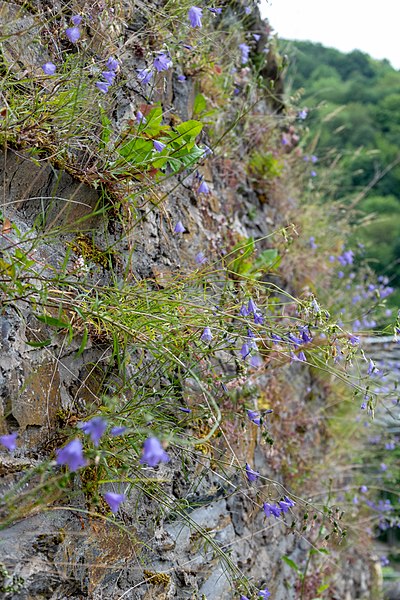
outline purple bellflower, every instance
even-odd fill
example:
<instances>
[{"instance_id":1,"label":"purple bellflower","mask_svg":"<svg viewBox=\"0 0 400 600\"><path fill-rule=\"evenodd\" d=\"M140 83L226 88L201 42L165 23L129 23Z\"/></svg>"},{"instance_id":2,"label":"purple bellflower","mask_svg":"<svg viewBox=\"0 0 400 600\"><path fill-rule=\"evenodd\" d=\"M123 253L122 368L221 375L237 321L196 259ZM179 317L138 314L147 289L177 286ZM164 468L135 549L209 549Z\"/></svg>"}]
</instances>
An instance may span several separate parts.
<instances>
[{"instance_id":1,"label":"purple bellflower","mask_svg":"<svg viewBox=\"0 0 400 600\"><path fill-rule=\"evenodd\" d=\"M164 450L159 440L154 437L150 437L145 440L143 448L143 454L140 460L140 464L146 464L150 467L155 467L161 462L166 463L170 461L170 457L168 455Z\"/></svg>"},{"instance_id":2,"label":"purple bellflower","mask_svg":"<svg viewBox=\"0 0 400 600\"><path fill-rule=\"evenodd\" d=\"M172 66L172 62L171 59L168 54L162 52L157 55L153 62L153 65L157 72L161 72L162 71L167 70Z\"/></svg>"},{"instance_id":3,"label":"purple bellflower","mask_svg":"<svg viewBox=\"0 0 400 600\"><path fill-rule=\"evenodd\" d=\"M258 368L262 366L263 362L263 361L260 355L259 354L255 354L250 357L250 365L254 368Z\"/></svg>"},{"instance_id":4,"label":"purple bellflower","mask_svg":"<svg viewBox=\"0 0 400 600\"><path fill-rule=\"evenodd\" d=\"M263 509L266 516L266 517L270 517L272 515L276 518L277 518L281 515L282 511L282 510L279 506L265 502L263 505Z\"/></svg>"},{"instance_id":5,"label":"purple bellflower","mask_svg":"<svg viewBox=\"0 0 400 600\"><path fill-rule=\"evenodd\" d=\"M245 360L248 356L250 353L250 348L248 344L246 343L244 343L241 348L240 353L241 355L243 360Z\"/></svg>"},{"instance_id":6,"label":"purple bellflower","mask_svg":"<svg viewBox=\"0 0 400 600\"><path fill-rule=\"evenodd\" d=\"M249 600L247 596L241 595L240 598L240 600Z\"/></svg>"},{"instance_id":7,"label":"purple bellflower","mask_svg":"<svg viewBox=\"0 0 400 600\"><path fill-rule=\"evenodd\" d=\"M247 44L243 43L239 45L239 48L241 52L241 62L242 64L246 64L248 62L249 58L250 48Z\"/></svg>"},{"instance_id":8,"label":"purple bellflower","mask_svg":"<svg viewBox=\"0 0 400 600\"><path fill-rule=\"evenodd\" d=\"M308 110L306 109L302 109L304 110L299 111L298 116L299 119L304 120L306 119L308 115Z\"/></svg>"},{"instance_id":9,"label":"purple bellflower","mask_svg":"<svg viewBox=\"0 0 400 600\"><path fill-rule=\"evenodd\" d=\"M105 79L108 84L113 84L114 80L116 75L114 71L106 71L102 72L103 79Z\"/></svg>"},{"instance_id":10,"label":"purple bellflower","mask_svg":"<svg viewBox=\"0 0 400 600\"><path fill-rule=\"evenodd\" d=\"M47 75L52 75L54 74L56 70L56 66L51 62L46 62L42 67L43 72Z\"/></svg>"},{"instance_id":11,"label":"purple bellflower","mask_svg":"<svg viewBox=\"0 0 400 600\"><path fill-rule=\"evenodd\" d=\"M107 61L106 65L107 69L111 71L115 71L118 68L119 64L117 60L113 57L110 57Z\"/></svg>"},{"instance_id":12,"label":"purple bellflower","mask_svg":"<svg viewBox=\"0 0 400 600\"><path fill-rule=\"evenodd\" d=\"M81 441L77 437L61 449L56 450L57 458L56 456L56 461L58 465L67 465L72 473L73 472L82 467L86 466L87 462L83 456L83 449Z\"/></svg>"},{"instance_id":13,"label":"purple bellflower","mask_svg":"<svg viewBox=\"0 0 400 600\"><path fill-rule=\"evenodd\" d=\"M260 40L261 36L260 34L253 34L253 37L256 42L258 42Z\"/></svg>"},{"instance_id":14,"label":"purple bellflower","mask_svg":"<svg viewBox=\"0 0 400 600\"><path fill-rule=\"evenodd\" d=\"M178 221L175 226L174 231L176 233L184 233L186 230L181 221Z\"/></svg>"},{"instance_id":15,"label":"purple bellflower","mask_svg":"<svg viewBox=\"0 0 400 600\"><path fill-rule=\"evenodd\" d=\"M249 315L249 312L247 307L245 306L247 305L242 305L241 309L239 311L239 315L245 317Z\"/></svg>"},{"instance_id":16,"label":"purple bellflower","mask_svg":"<svg viewBox=\"0 0 400 600\"><path fill-rule=\"evenodd\" d=\"M205 181L202 181L200 184L199 189L198 187L197 193L202 194L200 193L207 194L209 193L209 188Z\"/></svg>"},{"instance_id":17,"label":"purple bellflower","mask_svg":"<svg viewBox=\"0 0 400 600\"><path fill-rule=\"evenodd\" d=\"M261 422L261 419L259 413L255 411L249 410L247 412L248 417L252 422L258 426L260 426Z\"/></svg>"},{"instance_id":18,"label":"purple bellflower","mask_svg":"<svg viewBox=\"0 0 400 600\"><path fill-rule=\"evenodd\" d=\"M200 251L196 256L195 258L195 262L200 265L205 263L207 260L206 256L205 256L204 252Z\"/></svg>"},{"instance_id":19,"label":"purple bellflower","mask_svg":"<svg viewBox=\"0 0 400 600\"><path fill-rule=\"evenodd\" d=\"M103 496L108 505L109 505L111 510L114 514L118 511L120 504L126 500L126 498L124 494L119 494L110 492L106 492Z\"/></svg>"},{"instance_id":20,"label":"purple bellflower","mask_svg":"<svg viewBox=\"0 0 400 600\"><path fill-rule=\"evenodd\" d=\"M79 26L81 24L82 20L82 16L80 15L75 15L73 16L72 16L71 20L74 26Z\"/></svg>"},{"instance_id":21,"label":"purple bellflower","mask_svg":"<svg viewBox=\"0 0 400 600\"><path fill-rule=\"evenodd\" d=\"M136 113L136 117L135 119L137 124L145 124L147 121L143 114L139 109Z\"/></svg>"},{"instance_id":22,"label":"purple bellflower","mask_svg":"<svg viewBox=\"0 0 400 600\"><path fill-rule=\"evenodd\" d=\"M158 152L162 152L165 148L166 146L167 145L162 142L155 140L153 140L153 145L154 149Z\"/></svg>"},{"instance_id":23,"label":"purple bellflower","mask_svg":"<svg viewBox=\"0 0 400 600\"><path fill-rule=\"evenodd\" d=\"M79 423L78 426L85 434L89 435L93 443L97 447L99 444L99 442L105 431L107 427L107 422L100 417L95 417L90 420L85 422Z\"/></svg>"},{"instance_id":24,"label":"purple bellflower","mask_svg":"<svg viewBox=\"0 0 400 600\"><path fill-rule=\"evenodd\" d=\"M245 468L248 481L253 482L257 480L260 474L260 473L252 469L248 463L247 462Z\"/></svg>"},{"instance_id":25,"label":"purple bellflower","mask_svg":"<svg viewBox=\"0 0 400 600\"><path fill-rule=\"evenodd\" d=\"M186 76L182 74L178 76L177 79L180 82L182 82L186 80Z\"/></svg>"},{"instance_id":26,"label":"purple bellflower","mask_svg":"<svg viewBox=\"0 0 400 600\"><path fill-rule=\"evenodd\" d=\"M16 449L16 441L18 434L19 433L11 433L13 434L8 434L0 436L0 444L6 448L7 450L12 451Z\"/></svg>"},{"instance_id":27,"label":"purple bellflower","mask_svg":"<svg viewBox=\"0 0 400 600\"><path fill-rule=\"evenodd\" d=\"M209 11L215 14L221 14L222 12L222 8L220 7L216 7L218 8L208 8Z\"/></svg>"},{"instance_id":28,"label":"purple bellflower","mask_svg":"<svg viewBox=\"0 0 400 600\"><path fill-rule=\"evenodd\" d=\"M213 337L212 333L209 327L205 327L202 334L200 338L203 342L209 343L212 341Z\"/></svg>"},{"instance_id":29,"label":"purple bellflower","mask_svg":"<svg viewBox=\"0 0 400 600\"><path fill-rule=\"evenodd\" d=\"M153 76L153 72L149 69L147 68L143 68L145 69L138 69L137 72L137 76L139 81L142 85L146 85L149 84Z\"/></svg>"},{"instance_id":30,"label":"purple bellflower","mask_svg":"<svg viewBox=\"0 0 400 600\"><path fill-rule=\"evenodd\" d=\"M71 43L75 43L79 40L81 33L79 28L75 26L74 27L68 28L66 29L65 33L67 37Z\"/></svg>"},{"instance_id":31,"label":"purple bellflower","mask_svg":"<svg viewBox=\"0 0 400 600\"><path fill-rule=\"evenodd\" d=\"M125 426L114 426L110 431L110 435L114 437L114 436L118 436L123 434L127 429Z\"/></svg>"},{"instance_id":32,"label":"purple bellflower","mask_svg":"<svg viewBox=\"0 0 400 600\"><path fill-rule=\"evenodd\" d=\"M101 81L96 82L96 84L97 87L101 92L105 94L108 92L108 88L110 87L110 83L105 82Z\"/></svg>"},{"instance_id":33,"label":"purple bellflower","mask_svg":"<svg viewBox=\"0 0 400 600\"><path fill-rule=\"evenodd\" d=\"M263 600L267 600L270 596L271 595L268 589L269 588L266 588L262 590L259 590L259 597Z\"/></svg>"},{"instance_id":34,"label":"purple bellflower","mask_svg":"<svg viewBox=\"0 0 400 600\"><path fill-rule=\"evenodd\" d=\"M251 14L252 10L251 7L247 6L245 8L245 14L247 15Z\"/></svg>"},{"instance_id":35,"label":"purple bellflower","mask_svg":"<svg viewBox=\"0 0 400 600\"><path fill-rule=\"evenodd\" d=\"M201 28L202 26L201 17L202 19L202 9L198 7L194 6L193 6L188 10L188 15L191 27L196 28L194 27L198 27Z\"/></svg>"}]
</instances>

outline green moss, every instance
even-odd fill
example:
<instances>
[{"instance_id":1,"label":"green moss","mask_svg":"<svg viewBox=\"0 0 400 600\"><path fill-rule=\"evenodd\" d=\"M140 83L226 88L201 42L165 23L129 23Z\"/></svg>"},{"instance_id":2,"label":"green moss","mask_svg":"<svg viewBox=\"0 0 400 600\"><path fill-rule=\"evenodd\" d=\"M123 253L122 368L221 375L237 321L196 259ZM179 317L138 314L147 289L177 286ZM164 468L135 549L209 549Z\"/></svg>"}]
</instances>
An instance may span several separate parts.
<instances>
[{"instance_id":1,"label":"green moss","mask_svg":"<svg viewBox=\"0 0 400 600\"><path fill-rule=\"evenodd\" d=\"M80 234L76 237L74 242L69 244L72 250L87 261L92 262L106 269L110 269L116 262L115 254L111 251L104 251L94 244L94 242L87 236L83 234Z\"/></svg>"}]
</instances>

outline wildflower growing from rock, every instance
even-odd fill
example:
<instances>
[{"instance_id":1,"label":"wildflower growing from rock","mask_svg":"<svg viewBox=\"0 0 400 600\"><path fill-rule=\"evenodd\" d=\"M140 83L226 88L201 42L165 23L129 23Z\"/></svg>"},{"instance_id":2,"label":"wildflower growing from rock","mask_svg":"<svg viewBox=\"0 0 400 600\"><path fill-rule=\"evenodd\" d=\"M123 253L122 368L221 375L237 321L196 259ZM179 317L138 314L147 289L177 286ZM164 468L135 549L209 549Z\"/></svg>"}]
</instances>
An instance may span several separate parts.
<instances>
[{"instance_id":1,"label":"wildflower growing from rock","mask_svg":"<svg viewBox=\"0 0 400 600\"><path fill-rule=\"evenodd\" d=\"M250 48L247 44L243 43L238 45L241 52L241 62L242 64L246 64L248 62L249 58Z\"/></svg>"},{"instance_id":2,"label":"wildflower growing from rock","mask_svg":"<svg viewBox=\"0 0 400 600\"><path fill-rule=\"evenodd\" d=\"M51 62L46 62L42 67L43 72L47 75L52 75L54 74L56 70L56 66Z\"/></svg>"},{"instance_id":3,"label":"wildflower growing from rock","mask_svg":"<svg viewBox=\"0 0 400 600\"><path fill-rule=\"evenodd\" d=\"M306 109L302 109L304 110L299 111L298 116L299 119L304 120L306 119L308 115L308 110Z\"/></svg>"},{"instance_id":4,"label":"wildflower growing from rock","mask_svg":"<svg viewBox=\"0 0 400 600\"><path fill-rule=\"evenodd\" d=\"M175 226L174 231L176 233L184 233L186 230L181 221L178 221Z\"/></svg>"},{"instance_id":5,"label":"wildflower growing from rock","mask_svg":"<svg viewBox=\"0 0 400 600\"><path fill-rule=\"evenodd\" d=\"M157 55L158 56L154 59L153 64L154 68L159 72L166 70L168 70L172 65L172 61L170 57L166 53L162 52Z\"/></svg>"},{"instance_id":6,"label":"wildflower growing from rock","mask_svg":"<svg viewBox=\"0 0 400 600\"><path fill-rule=\"evenodd\" d=\"M255 411L249 410L247 412L248 417L252 422L258 426L260 426L261 422L261 419L259 413Z\"/></svg>"},{"instance_id":7,"label":"wildflower growing from rock","mask_svg":"<svg viewBox=\"0 0 400 600\"><path fill-rule=\"evenodd\" d=\"M143 454L140 460L140 464L146 464L151 467L155 467L161 462L166 463L170 461L170 457L168 455L164 450L159 440L154 437L150 437L145 440L143 448Z\"/></svg>"},{"instance_id":8,"label":"wildflower growing from rock","mask_svg":"<svg viewBox=\"0 0 400 600\"><path fill-rule=\"evenodd\" d=\"M153 140L153 145L154 149L158 152L162 152L165 148L166 146L167 145L162 142L155 140Z\"/></svg>"},{"instance_id":9,"label":"wildflower growing from rock","mask_svg":"<svg viewBox=\"0 0 400 600\"><path fill-rule=\"evenodd\" d=\"M110 57L107 61L106 66L108 70L114 71L118 68L119 64L117 60L114 57Z\"/></svg>"},{"instance_id":10,"label":"wildflower growing from rock","mask_svg":"<svg viewBox=\"0 0 400 600\"><path fill-rule=\"evenodd\" d=\"M65 33L71 43L75 43L79 40L81 33L79 28L75 26L74 27L68 28L66 29Z\"/></svg>"},{"instance_id":11,"label":"wildflower growing from rock","mask_svg":"<svg viewBox=\"0 0 400 600\"><path fill-rule=\"evenodd\" d=\"M56 450L56 461L58 465L67 465L72 473L73 472L82 467L86 466L87 462L83 456L83 449L81 441L77 438L70 442L65 446L61 449Z\"/></svg>"},{"instance_id":12,"label":"wildflower growing from rock","mask_svg":"<svg viewBox=\"0 0 400 600\"><path fill-rule=\"evenodd\" d=\"M216 7L218 8L208 8L209 11L215 14L221 14L222 12L222 8L220 7Z\"/></svg>"},{"instance_id":13,"label":"wildflower growing from rock","mask_svg":"<svg viewBox=\"0 0 400 600\"><path fill-rule=\"evenodd\" d=\"M79 423L78 426L85 434L89 435L93 443L97 447L99 444L99 442L105 431L107 427L107 422L100 417L95 417L90 420L85 422Z\"/></svg>"},{"instance_id":14,"label":"wildflower growing from rock","mask_svg":"<svg viewBox=\"0 0 400 600\"><path fill-rule=\"evenodd\" d=\"M271 594L270 593L268 589L268 588L263 589L265 590L260 590L259 593L259 597L263 600L265 600L269 598Z\"/></svg>"},{"instance_id":15,"label":"wildflower growing from rock","mask_svg":"<svg viewBox=\"0 0 400 600\"><path fill-rule=\"evenodd\" d=\"M209 327L205 327L202 334L200 338L203 342L209 343L212 341L213 337L212 333Z\"/></svg>"},{"instance_id":16,"label":"wildflower growing from rock","mask_svg":"<svg viewBox=\"0 0 400 600\"><path fill-rule=\"evenodd\" d=\"M153 72L149 69L147 68L143 68L145 69L138 69L137 72L137 76L139 81L142 85L146 85L149 84L153 76Z\"/></svg>"},{"instance_id":17,"label":"wildflower growing from rock","mask_svg":"<svg viewBox=\"0 0 400 600\"><path fill-rule=\"evenodd\" d=\"M72 16L71 20L74 26L79 26L81 24L82 20L82 16L78 15L73 15L75 16Z\"/></svg>"},{"instance_id":18,"label":"wildflower growing from rock","mask_svg":"<svg viewBox=\"0 0 400 600\"><path fill-rule=\"evenodd\" d=\"M179 82L182 82L186 80L186 76L182 74L177 77L177 78Z\"/></svg>"},{"instance_id":19,"label":"wildflower growing from rock","mask_svg":"<svg viewBox=\"0 0 400 600\"><path fill-rule=\"evenodd\" d=\"M253 482L257 480L260 474L260 473L254 470L246 463L246 464L245 468L247 477L250 482Z\"/></svg>"},{"instance_id":20,"label":"wildflower growing from rock","mask_svg":"<svg viewBox=\"0 0 400 600\"><path fill-rule=\"evenodd\" d=\"M11 433L13 434L8 434L0 436L0 444L6 448L7 450L12 451L16 449L16 441L18 434L19 433Z\"/></svg>"},{"instance_id":21,"label":"wildflower growing from rock","mask_svg":"<svg viewBox=\"0 0 400 600\"><path fill-rule=\"evenodd\" d=\"M108 505L109 505L111 510L114 514L118 511L120 504L126 500L126 498L124 494L119 494L110 492L106 492L103 496Z\"/></svg>"},{"instance_id":22,"label":"wildflower growing from rock","mask_svg":"<svg viewBox=\"0 0 400 600\"><path fill-rule=\"evenodd\" d=\"M188 15L191 27L195 28L197 27L201 28L202 26L201 17L202 19L202 9L198 7L194 6L193 6L188 10Z\"/></svg>"},{"instance_id":23,"label":"wildflower growing from rock","mask_svg":"<svg viewBox=\"0 0 400 600\"><path fill-rule=\"evenodd\" d=\"M260 34L253 34L253 37L256 42L258 42L260 40L261 36Z\"/></svg>"},{"instance_id":24,"label":"wildflower growing from rock","mask_svg":"<svg viewBox=\"0 0 400 600\"><path fill-rule=\"evenodd\" d=\"M108 91L109 86L110 88L110 84L106 82L99 81L95 83L97 87L102 93L106 94Z\"/></svg>"},{"instance_id":25,"label":"wildflower growing from rock","mask_svg":"<svg viewBox=\"0 0 400 600\"><path fill-rule=\"evenodd\" d=\"M114 426L110 431L110 435L113 436L118 436L123 434L127 429L125 426Z\"/></svg>"}]
</instances>

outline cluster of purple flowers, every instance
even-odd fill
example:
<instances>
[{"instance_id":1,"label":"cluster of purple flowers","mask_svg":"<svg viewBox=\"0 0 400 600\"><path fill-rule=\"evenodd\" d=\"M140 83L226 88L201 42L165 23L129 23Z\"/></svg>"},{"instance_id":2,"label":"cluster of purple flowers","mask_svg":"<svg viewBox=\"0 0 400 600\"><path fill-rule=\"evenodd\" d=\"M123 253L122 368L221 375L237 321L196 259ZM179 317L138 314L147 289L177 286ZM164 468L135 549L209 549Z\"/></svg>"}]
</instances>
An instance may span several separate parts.
<instances>
[{"instance_id":1,"label":"cluster of purple flowers","mask_svg":"<svg viewBox=\"0 0 400 600\"><path fill-rule=\"evenodd\" d=\"M272 514L276 518L280 517L282 513L288 512L291 507L295 506L295 502L294 502L289 498L285 495L284 500L279 501L278 504L272 504L267 502L263 503L263 509L266 517L270 517Z\"/></svg>"},{"instance_id":2,"label":"cluster of purple flowers","mask_svg":"<svg viewBox=\"0 0 400 600\"><path fill-rule=\"evenodd\" d=\"M75 44L80 39L81 33L79 26L80 25L82 21L82 17L79 15L75 15L71 18L72 24L73 22L73 27L67 28L65 31L65 33L70 42Z\"/></svg>"},{"instance_id":3,"label":"cluster of purple flowers","mask_svg":"<svg viewBox=\"0 0 400 600\"><path fill-rule=\"evenodd\" d=\"M239 311L240 316L245 317L253 315L254 323L262 325L264 321L263 315L256 305L254 301L250 298L246 307L244 303Z\"/></svg>"},{"instance_id":4,"label":"cluster of purple flowers","mask_svg":"<svg viewBox=\"0 0 400 600\"><path fill-rule=\"evenodd\" d=\"M139 81L143 86L148 85L151 81L155 72L161 72L167 70L172 67L172 61L170 55L166 52L158 52L154 59L152 68L145 68L137 70L137 76Z\"/></svg>"},{"instance_id":5,"label":"cluster of purple flowers","mask_svg":"<svg viewBox=\"0 0 400 600\"><path fill-rule=\"evenodd\" d=\"M99 81L95 83L97 87L103 94L107 93L108 89L113 83L116 76L116 71L118 67L118 62L115 58L111 57L107 60L106 66L107 70L102 72L102 76L105 81Z\"/></svg>"}]
</instances>

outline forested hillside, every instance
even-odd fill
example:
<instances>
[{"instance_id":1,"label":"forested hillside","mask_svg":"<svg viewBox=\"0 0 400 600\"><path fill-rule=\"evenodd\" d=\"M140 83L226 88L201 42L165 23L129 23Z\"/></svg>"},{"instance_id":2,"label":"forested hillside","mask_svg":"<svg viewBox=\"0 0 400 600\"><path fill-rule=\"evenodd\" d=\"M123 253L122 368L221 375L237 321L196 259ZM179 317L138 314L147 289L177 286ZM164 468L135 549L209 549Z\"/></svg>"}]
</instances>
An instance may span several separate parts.
<instances>
[{"instance_id":1,"label":"forested hillside","mask_svg":"<svg viewBox=\"0 0 400 600\"><path fill-rule=\"evenodd\" d=\"M400 146L400 72L393 69L388 61L378 61L357 50L347 54L309 42L284 42L282 44L290 57L289 68L286 77L288 94L294 94L302 89L303 104L309 110L305 125L309 127L309 134L305 139L305 146L311 145L320 162L327 165L340 162L342 174L333 196L347 207L354 209L353 221L360 223L353 240L365 245L365 252L371 267L381 274L385 273L396 288L400 287ZM391 300L392 305L398 305L399 292L395 292ZM328 197L332 199L332 188Z\"/></svg>"}]
</instances>

